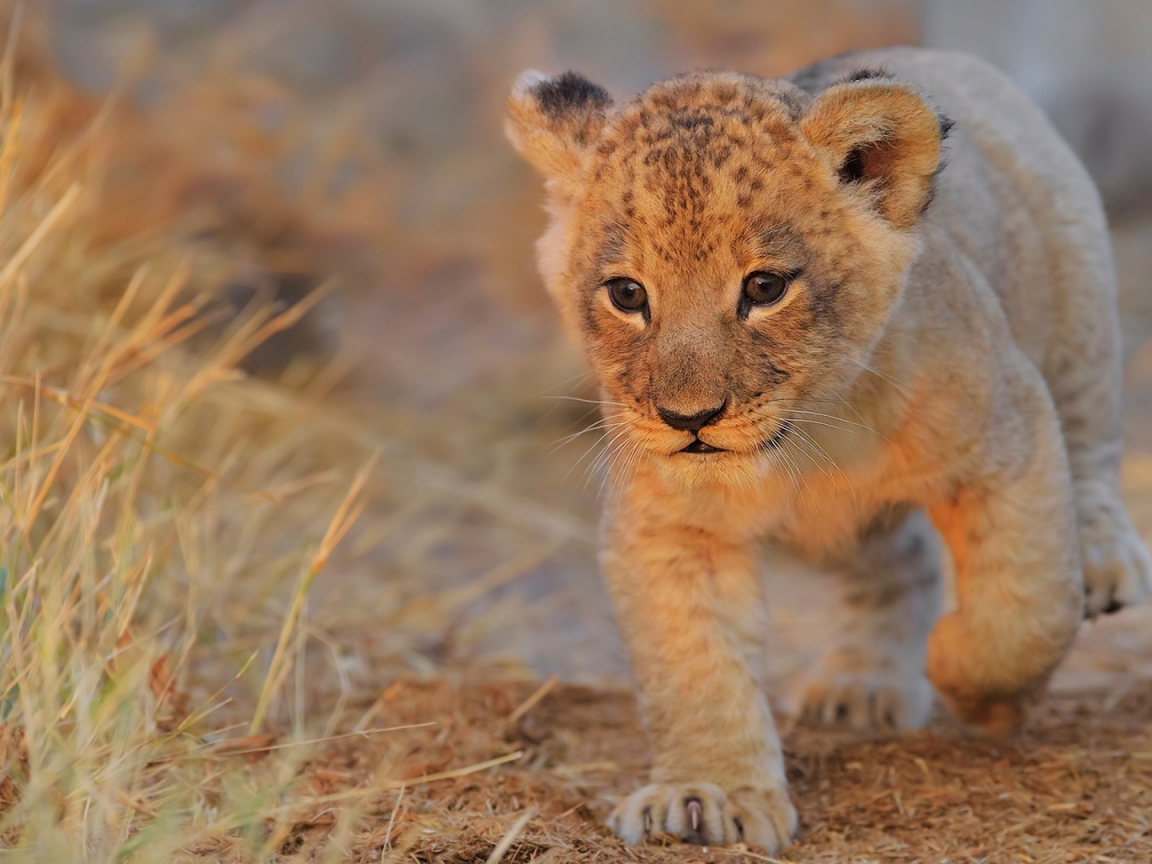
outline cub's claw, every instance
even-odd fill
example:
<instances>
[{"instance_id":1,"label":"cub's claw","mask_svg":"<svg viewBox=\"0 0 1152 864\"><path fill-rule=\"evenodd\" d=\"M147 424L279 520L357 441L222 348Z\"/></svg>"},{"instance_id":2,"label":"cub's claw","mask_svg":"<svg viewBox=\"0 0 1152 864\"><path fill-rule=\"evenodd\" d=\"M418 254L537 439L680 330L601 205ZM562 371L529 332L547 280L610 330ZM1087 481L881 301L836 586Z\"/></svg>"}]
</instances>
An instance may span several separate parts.
<instances>
[{"instance_id":1,"label":"cub's claw","mask_svg":"<svg viewBox=\"0 0 1152 864\"><path fill-rule=\"evenodd\" d=\"M628 844L637 844L669 834L685 842L708 845L742 842L763 848L771 854L791 842L797 823L796 814L784 791L743 788L728 794L716 784L652 784L637 791L621 802L609 818L609 827Z\"/></svg>"}]
</instances>

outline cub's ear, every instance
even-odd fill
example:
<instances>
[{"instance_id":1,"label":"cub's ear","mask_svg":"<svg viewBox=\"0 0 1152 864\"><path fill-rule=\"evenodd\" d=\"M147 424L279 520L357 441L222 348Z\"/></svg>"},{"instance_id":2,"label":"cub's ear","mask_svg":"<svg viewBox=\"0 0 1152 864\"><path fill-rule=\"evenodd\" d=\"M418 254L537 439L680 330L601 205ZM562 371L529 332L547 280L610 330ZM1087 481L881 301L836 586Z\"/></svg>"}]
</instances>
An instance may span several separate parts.
<instances>
[{"instance_id":1,"label":"cub's ear","mask_svg":"<svg viewBox=\"0 0 1152 864\"><path fill-rule=\"evenodd\" d=\"M940 162L942 140L950 125L913 89L896 81L867 73L847 82L833 85L816 97L800 120L801 131L809 141L824 152L844 184L856 184L874 201L885 218L898 228L912 228L931 197L933 179Z\"/></svg>"},{"instance_id":2,"label":"cub's ear","mask_svg":"<svg viewBox=\"0 0 1152 864\"><path fill-rule=\"evenodd\" d=\"M566 72L556 77L550 78L534 70L527 70L519 76L508 99L505 132L519 153L544 177L554 179L570 174L580 165L584 153L596 139L603 126L612 102L606 91L574 72Z\"/></svg>"}]
</instances>

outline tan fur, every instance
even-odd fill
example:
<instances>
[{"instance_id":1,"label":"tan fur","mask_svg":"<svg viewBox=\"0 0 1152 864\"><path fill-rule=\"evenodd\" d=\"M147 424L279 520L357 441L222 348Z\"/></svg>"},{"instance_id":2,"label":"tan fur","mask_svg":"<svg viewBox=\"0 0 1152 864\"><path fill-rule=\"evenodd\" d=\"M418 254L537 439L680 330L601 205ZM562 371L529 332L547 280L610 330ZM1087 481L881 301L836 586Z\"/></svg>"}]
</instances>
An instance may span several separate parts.
<instances>
[{"instance_id":1,"label":"tan fur","mask_svg":"<svg viewBox=\"0 0 1152 864\"><path fill-rule=\"evenodd\" d=\"M1041 694L1087 610L1091 615L1143 599L1149 591L1149 561L1119 498L1119 340L1110 249L1098 197L1080 165L1025 96L983 62L963 56L894 49L828 61L780 82L721 72L675 77L620 105L579 77L524 76L510 97L507 131L515 146L546 176L551 225L538 246L541 271L567 328L600 375L606 417L621 425L611 442L611 497L604 518L604 570L637 676L655 756L653 782L624 800L611 818L614 829L632 843L666 831L695 842L747 841L772 851L789 842L797 821L787 796L779 744L756 668L765 619L754 562L755 543L764 536L841 575L855 619L833 643L820 667L797 690L798 709L819 720L905 729L924 723L931 699L924 673L958 716L991 732L1015 728ZM789 291L772 307L749 306L741 298L743 279L757 270L789 275ZM939 620L939 560L925 512L951 552L957 575L957 608ZM649 302L643 314L616 309L604 284L617 277L642 284ZM696 433L672 427L664 418L710 411L723 411ZM722 452L680 453L697 438ZM945 141L943 115L957 123Z\"/></svg>"}]
</instances>

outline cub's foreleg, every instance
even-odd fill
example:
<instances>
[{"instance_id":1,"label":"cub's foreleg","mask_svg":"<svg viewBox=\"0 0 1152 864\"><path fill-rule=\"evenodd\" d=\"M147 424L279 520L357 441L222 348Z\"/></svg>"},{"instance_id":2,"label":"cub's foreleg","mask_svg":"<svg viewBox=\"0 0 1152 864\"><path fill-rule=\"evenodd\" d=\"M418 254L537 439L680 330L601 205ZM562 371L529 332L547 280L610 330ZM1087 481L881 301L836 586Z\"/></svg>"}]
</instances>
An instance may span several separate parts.
<instances>
[{"instance_id":1,"label":"cub's foreleg","mask_svg":"<svg viewBox=\"0 0 1152 864\"><path fill-rule=\"evenodd\" d=\"M604 569L619 623L639 683L642 708L654 754L652 783L627 797L614 811L609 824L624 839L633 844L668 832L690 842L713 844L743 841L774 851L789 843L796 826L796 813L788 798L781 749L771 713L755 669L766 624L759 582L747 543L664 516L660 495L620 502L607 513Z\"/></svg>"},{"instance_id":2,"label":"cub's foreleg","mask_svg":"<svg viewBox=\"0 0 1152 864\"><path fill-rule=\"evenodd\" d=\"M929 679L963 720L991 732L1007 731L1020 723L1028 706L1042 695L1052 671L1063 655L1082 618L1083 592L1076 512L1067 457L1056 415L1038 375L1024 374L1014 383L1014 393L1003 400L987 432L984 453L969 461L976 467L945 500L938 501L929 512L953 554L957 580L957 610L942 617L929 639L927 667Z\"/></svg>"}]
</instances>

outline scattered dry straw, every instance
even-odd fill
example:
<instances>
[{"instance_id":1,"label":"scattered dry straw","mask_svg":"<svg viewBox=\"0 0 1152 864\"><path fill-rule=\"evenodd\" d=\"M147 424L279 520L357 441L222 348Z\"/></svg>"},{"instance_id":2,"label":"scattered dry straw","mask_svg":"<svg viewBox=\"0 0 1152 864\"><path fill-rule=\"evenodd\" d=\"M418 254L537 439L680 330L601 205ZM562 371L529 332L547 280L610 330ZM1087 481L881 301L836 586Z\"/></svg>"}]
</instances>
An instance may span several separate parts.
<instances>
[{"instance_id":1,"label":"scattered dry straw","mask_svg":"<svg viewBox=\"0 0 1152 864\"><path fill-rule=\"evenodd\" d=\"M409 731L364 743L349 739L334 742L303 768L327 789L367 787L381 764L411 777L400 793L384 794L362 805L363 829L352 836L347 860L370 862L388 848L387 860L400 862L543 861L547 862L729 860L811 862L875 861L1134 862L1152 860L1152 687L1146 683L1128 692L1109 713L1098 712L1081 698L1054 698L1028 733L1012 739L974 739L941 714L931 730L902 738L865 739L846 733L799 728L785 741L790 782L803 819L799 843L773 858L755 850L736 848L703 850L682 845L626 848L601 823L613 800L639 783L646 765L644 741L631 693L557 685L510 728L508 718L534 693L533 685L504 683L462 686L414 682L394 688L382 715L393 723L417 717L438 717L437 727ZM318 847L327 829L303 818L290 833L299 849ZM484 758L513 746L518 757L493 770L476 771ZM465 774L427 769L452 764L467 766Z\"/></svg>"}]
</instances>

